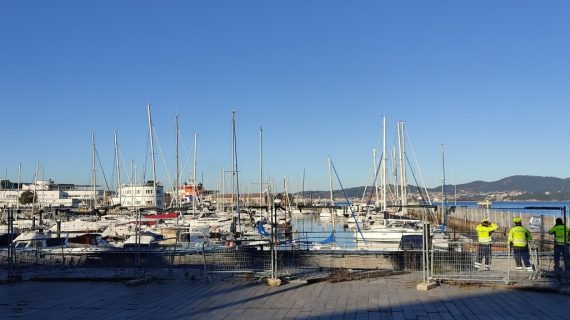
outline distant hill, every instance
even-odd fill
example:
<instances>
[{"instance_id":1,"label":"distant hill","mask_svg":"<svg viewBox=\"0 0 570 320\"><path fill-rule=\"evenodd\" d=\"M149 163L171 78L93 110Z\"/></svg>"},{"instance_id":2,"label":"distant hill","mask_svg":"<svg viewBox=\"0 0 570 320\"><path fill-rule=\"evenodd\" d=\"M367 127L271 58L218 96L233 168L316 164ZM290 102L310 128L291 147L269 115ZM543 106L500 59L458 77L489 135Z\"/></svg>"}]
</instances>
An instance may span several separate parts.
<instances>
[{"instance_id":1,"label":"distant hill","mask_svg":"<svg viewBox=\"0 0 570 320\"><path fill-rule=\"evenodd\" d=\"M555 192L566 192L570 191L570 178L563 179L554 177L528 176L527 175L516 175L492 182L476 181L465 184L457 184L457 191L479 193L502 192L507 192L518 191L526 193Z\"/></svg>"},{"instance_id":2,"label":"distant hill","mask_svg":"<svg viewBox=\"0 0 570 320\"><path fill-rule=\"evenodd\" d=\"M570 178L562 179L563 178L522 175L517 175L490 182L480 181L474 181L466 184L450 185L446 185L446 194L450 195L454 194L456 187L458 196L462 200L479 200L490 197L508 200L540 200L544 201L551 200L570 200ZM346 196L350 198L361 198L366 187L367 189L367 198L374 188L362 186L345 189ZM327 199L330 197L328 191L309 191L305 193L305 197ZM438 196L441 192L441 186L432 188L428 188L429 193ZM345 197L341 190L335 190L334 195L335 199L339 200ZM410 185L409 188L410 193L419 195L417 186Z\"/></svg>"}]
</instances>

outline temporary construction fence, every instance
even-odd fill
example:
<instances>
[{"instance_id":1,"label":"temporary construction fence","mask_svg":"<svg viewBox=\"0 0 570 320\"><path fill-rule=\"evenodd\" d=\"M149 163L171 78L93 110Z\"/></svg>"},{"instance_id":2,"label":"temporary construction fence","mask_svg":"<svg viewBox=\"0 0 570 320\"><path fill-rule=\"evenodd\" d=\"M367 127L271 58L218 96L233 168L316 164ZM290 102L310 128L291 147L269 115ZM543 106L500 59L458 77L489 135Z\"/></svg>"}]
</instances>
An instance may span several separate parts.
<instances>
[{"instance_id":1,"label":"temporary construction fence","mask_svg":"<svg viewBox=\"0 0 570 320\"><path fill-rule=\"evenodd\" d=\"M426 231L419 239L419 247L415 234L409 243L402 242L392 250L376 249L371 245L357 247L350 233L345 233L346 239L337 238L338 243L353 243L352 247L319 242L314 239L326 239L328 233L306 233L287 239L273 240L269 237L246 241L229 241L221 246L205 244L200 248L173 248L130 250L81 250L30 248L16 251L0 249L0 268L8 270L23 270L74 269L76 273L89 275L102 269L111 270L140 270L144 273L150 273L154 270L166 270L165 276L181 271L189 271L207 274L254 274L260 277L278 277L301 278L319 274L330 274L342 270L354 272L375 270L406 271L424 270L424 279L478 282L503 282L510 283L554 269L552 237L547 232L556 217L562 217L565 209L551 210L540 210L526 209L522 211L501 210L497 212L478 209L468 211L463 208L451 214L451 227L436 238ZM535 272L517 271L513 255L506 241L508 229L512 226L513 216L523 216L523 222L532 232L534 240L530 244L531 261ZM481 262L481 268L475 265L484 249L478 242L474 229L479 220L486 217L498 222L500 228L493 235L493 242L490 248L490 263ZM463 231L458 221L467 227ZM431 230L428 224L423 230Z\"/></svg>"},{"instance_id":2,"label":"temporary construction fence","mask_svg":"<svg viewBox=\"0 0 570 320\"><path fill-rule=\"evenodd\" d=\"M566 219L566 207L528 207L521 209L481 209L463 208L454 212L449 224L453 227L448 233L450 238L447 250L443 250L429 247L430 254L424 270L424 279L461 281L466 282L499 282L512 283L527 279L539 278L546 272L554 271L554 257L553 253L554 243L552 235L548 235L548 230L553 226L556 218ZM533 240L529 241L527 249L530 257L531 269L527 270L522 263L522 270L518 270L513 249L508 242L508 232L514 225L513 221L514 217L520 217L523 225L530 231ZM493 241L490 245L478 243L475 228L485 217L500 227L492 234ZM564 259L560 259L560 270L565 270ZM566 246L566 256L570 255Z\"/></svg>"},{"instance_id":3,"label":"temporary construction fence","mask_svg":"<svg viewBox=\"0 0 570 320\"><path fill-rule=\"evenodd\" d=\"M319 250L294 250L278 250L275 258L276 270L276 275L293 278L300 278L323 273L334 273L339 270L361 271L378 270L420 270L421 264L421 251L416 250L412 251L386 252L371 251ZM227 273L256 272L262 276L270 273L272 264L271 251L254 247L241 247L234 249L221 249L204 253L204 268L209 273Z\"/></svg>"},{"instance_id":4,"label":"temporary construction fence","mask_svg":"<svg viewBox=\"0 0 570 320\"><path fill-rule=\"evenodd\" d=\"M8 260L8 251L0 250L0 267L11 270L40 272L56 269L74 270L74 274L85 277L96 276L100 270L140 270L140 273L152 273L156 270L170 270L173 275L177 269L210 275L215 274L254 274L260 278L272 276L294 278L304 278L327 274L337 273L341 270L352 272L379 270L393 271L410 270L420 270L422 251L416 248L406 248L396 251L325 249L302 249L291 243L280 243L272 252L269 240L256 240L254 241L243 241L235 245L215 246L204 245L200 250L167 249L141 250L94 250L72 251L65 248L48 250L39 248L24 250L17 250L13 260ZM161 275L168 276L169 272Z\"/></svg>"}]
</instances>

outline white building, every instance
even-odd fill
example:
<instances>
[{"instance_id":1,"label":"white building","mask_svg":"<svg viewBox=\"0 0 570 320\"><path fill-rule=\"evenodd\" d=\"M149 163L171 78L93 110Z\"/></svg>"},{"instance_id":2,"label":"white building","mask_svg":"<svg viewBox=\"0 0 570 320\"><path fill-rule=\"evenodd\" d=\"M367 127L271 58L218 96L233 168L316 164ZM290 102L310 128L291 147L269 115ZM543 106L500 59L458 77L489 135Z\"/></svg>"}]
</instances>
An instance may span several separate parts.
<instances>
[{"instance_id":1,"label":"white building","mask_svg":"<svg viewBox=\"0 0 570 320\"><path fill-rule=\"evenodd\" d=\"M18 188L14 186L10 188L0 190L0 207L17 207L19 199L22 193L26 191L30 191L36 194L36 201L35 206L40 207L77 207L82 204L92 204L94 197L99 204L103 198L103 190L94 190L90 187L84 186L78 186L71 184L56 184L51 180L39 180L34 183L24 183Z\"/></svg>"},{"instance_id":2,"label":"white building","mask_svg":"<svg viewBox=\"0 0 570 320\"><path fill-rule=\"evenodd\" d=\"M154 182L150 181L145 184L126 184L117 189L117 193L113 199L113 203L119 204L123 207L132 208L153 208L164 209L164 197L163 186L157 184L155 191L153 183Z\"/></svg>"}]
</instances>

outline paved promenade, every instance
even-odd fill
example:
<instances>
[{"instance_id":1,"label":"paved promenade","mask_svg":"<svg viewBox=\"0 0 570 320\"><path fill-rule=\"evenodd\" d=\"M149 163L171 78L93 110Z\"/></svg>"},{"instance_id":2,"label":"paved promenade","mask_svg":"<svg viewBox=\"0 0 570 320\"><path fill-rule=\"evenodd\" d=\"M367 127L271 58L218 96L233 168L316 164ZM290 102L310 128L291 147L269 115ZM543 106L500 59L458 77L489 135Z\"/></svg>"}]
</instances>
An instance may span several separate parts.
<instances>
[{"instance_id":1,"label":"paved promenade","mask_svg":"<svg viewBox=\"0 0 570 320\"><path fill-rule=\"evenodd\" d=\"M521 291L487 287L466 287L443 285L428 292L416 290L416 281L411 279L410 274L389 277L334 283L323 282L313 284L291 283L278 287L271 287L261 284L252 284L236 280L180 280L148 283L136 286L129 286L119 282L46 282L28 281L12 284L0 284L0 319L158 319L331 319L532 319L569 319L570 296L543 292Z\"/></svg>"}]
</instances>

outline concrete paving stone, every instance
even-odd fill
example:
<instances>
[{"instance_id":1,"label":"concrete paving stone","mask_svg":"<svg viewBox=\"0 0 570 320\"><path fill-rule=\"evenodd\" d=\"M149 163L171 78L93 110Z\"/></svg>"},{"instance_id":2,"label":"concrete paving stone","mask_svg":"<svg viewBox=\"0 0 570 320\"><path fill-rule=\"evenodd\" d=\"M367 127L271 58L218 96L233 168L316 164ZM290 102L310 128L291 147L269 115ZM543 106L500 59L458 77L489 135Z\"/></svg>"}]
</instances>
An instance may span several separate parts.
<instances>
[{"instance_id":1,"label":"concrete paving stone","mask_svg":"<svg viewBox=\"0 0 570 320\"><path fill-rule=\"evenodd\" d=\"M279 310L275 310L271 317L273 318L271 319L284 319L286 316L289 310L285 309L277 309Z\"/></svg>"},{"instance_id":2,"label":"concrete paving stone","mask_svg":"<svg viewBox=\"0 0 570 320\"><path fill-rule=\"evenodd\" d=\"M298 319L298 317L301 312L301 310L297 309L291 309L287 311L285 315L285 319Z\"/></svg>"},{"instance_id":3,"label":"concrete paving stone","mask_svg":"<svg viewBox=\"0 0 570 320\"><path fill-rule=\"evenodd\" d=\"M441 315L437 312L432 312L428 313L428 318L431 320L440 320L442 319Z\"/></svg>"},{"instance_id":4,"label":"concrete paving stone","mask_svg":"<svg viewBox=\"0 0 570 320\"><path fill-rule=\"evenodd\" d=\"M421 303L422 308L428 313L432 313L437 312L437 310L431 301L426 299L420 299L419 303Z\"/></svg>"},{"instance_id":5,"label":"concrete paving stone","mask_svg":"<svg viewBox=\"0 0 570 320\"><path fill-rule=\"evenodd\" d=\"M297 315L296 319L309 319L310 315L310 312L306 311L300 311Z\"/></svg>"},{"instance_id":6,"label":"concrete paving stone","mask_svg":"<svg viewBox=\"0 0 570 320\"><path fill-rule=\"evenodd\" d=\"M459 310L455 304L455 302L451 303L452 302L450 302L444 303L444 304L450 313L455 316L459 316L462 315L461 311Z\"/></svg>"},{"instance_id":7,"label":"concrete paving stone","mask_svg":"<svg viewBox=\"0 0 570 320\"><path fill-rule=\"evenodd\" d=\"M334 310L336 305L339 304L339 297L335 295L332 295L326 302L324 308L325 312L329 311L330 310Z\"/></svg>"},{"instance_id":8,"label":"concrete paving stone","mask_svg":"<svg viewBox=\"0 0 570 320\"><path fill-rule=\"evenodd\" d=\"M267 311L268 310L252 309L246 309L239 317L240 319L257 320L265 320L270 318L272 314Z\"/></svg>"},{"instance_id":9,"label":"concrete paving stone","mask_svg":"<svg viewBox=\"0 0 570 320\"><path fill-rule=\"evenodd\" d=\"M392 312L392 319L397 320L405 320L405 317L403 312Z\"/></svg>"},{"instance_id":10,"label":"concrete paving stone","mask_svg":"<svg viewBox=\"0 0 570 320\"><path fill-rule=\"evenodd\" d=\"M427 317L427 312L426 312L423 310L414 310L414 312L417 318L418 317Z\"/></svg>"},{"instance_id":11,"label":"concrete paving stone","mask_svg":"<svg viewBox=\"0 0 570 320\"><path fill-rule=\"evenodd\" d=\"M404 310L403 314L405 319L416 319L417 317L417 316L414 310Z\"/></svg>"},{"instance_id":12,"label":"concrete paving stone","mask_svg":"<svg viewBox=\"0 0 570 320\"><path fill-rule=\"evenodd\" d=\"M358 320L368 320L369 318L369 313L367 312L358 312L357 314L356 312L356 316L355 319Z\"/></svg>"},{"instance_id":13,"label":"concrete paving stone","mask_svg":"<svg viewBox=\"0 0 570 320\"><path fill-rule=\"evenodd\" d=\"M344 316L343 317L344 320L355 320L357 316L357 312L353 311L349 311L351 312L345 312Z\"/></svg>"},{"instance_id":14,"label":"concrete paving stone","mask_svg":"<svg viewBox=\"0 0 570 320\"><path fill-rule=\"evenodd\" d=\"M453 315L448 312L440 312L439 314L442 320L450 320L455 319L457 318L453 316Z\"/></svg>"},{"instance_id":15,"label":"concrete paving stone","mask_svg":"<svg viewBox=\"0 0 570 320\"><path fill-rule=\"evenodd\" d=\"M0 287L0 320L15 317L22 319L118 319L244 319L248 320L276 318L283 319L350 319L354 318L385 319L458 319L480 320L501 319L567 319L567 307L570 303L570 296L528 291L512 291L501 289L480 287L458 287L443 284L439 287L427 292L420 292L409 286L407 280L397 277L334 283L326 282L308 285L286 284L280 287L269 287L259 284L249 284L238 281L167 281L159 283L150 283L130 288L121 283L89 282L23 282ZM57 299L46 298L54 296L58 292Z\"/></svg>"}]
</instances>

